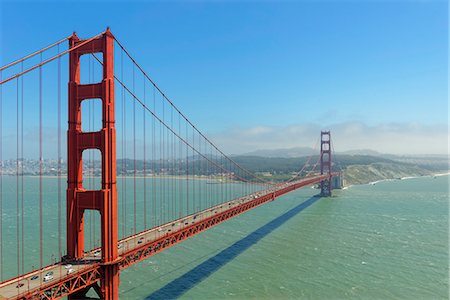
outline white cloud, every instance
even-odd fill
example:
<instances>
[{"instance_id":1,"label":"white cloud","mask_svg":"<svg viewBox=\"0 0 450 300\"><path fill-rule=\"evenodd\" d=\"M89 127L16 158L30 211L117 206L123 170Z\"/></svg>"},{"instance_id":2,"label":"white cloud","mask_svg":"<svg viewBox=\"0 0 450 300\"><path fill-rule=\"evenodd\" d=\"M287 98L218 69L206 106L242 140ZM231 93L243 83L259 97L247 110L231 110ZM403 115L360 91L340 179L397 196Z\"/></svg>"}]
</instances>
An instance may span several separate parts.
<instances>
[{"instance_id":1,"label":"white cloud","mask_svg":"<svg viewBox=\"0 0 450 300\"><path fill-rule=\"evenodd\" d=\"M282 127L257 126L250 128L235 127L225 131L209 134L214 142L227 153L239 154L260 149L273 149L299 147L313 147L320 135L320 130L331 130L335 151L341 151L363 149L370 149L384 153L399 154L448 154L448 128L446 124L425 125L417 123L388 123L370 126L360 122L346 122L331 125L324 128L318 124L301 124Z\"/></svg>"}]
</instances>

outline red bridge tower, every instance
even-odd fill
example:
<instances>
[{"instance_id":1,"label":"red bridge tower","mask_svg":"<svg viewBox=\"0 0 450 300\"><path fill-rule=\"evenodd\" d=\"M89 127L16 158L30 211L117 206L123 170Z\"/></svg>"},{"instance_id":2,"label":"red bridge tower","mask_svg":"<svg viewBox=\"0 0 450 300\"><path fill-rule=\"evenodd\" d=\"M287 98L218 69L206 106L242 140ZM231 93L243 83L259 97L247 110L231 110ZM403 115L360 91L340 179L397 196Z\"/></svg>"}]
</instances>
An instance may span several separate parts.
<instances>
[{"instance_id":1,"label":"red bridge tower","mask_svg":"<svg viewBox=\"0 0 450 300\"><path fill-rule=\"evenodd\" d=\"M330 131L321 131L321 146L320 157L321 175L328 174L328 179L321 181L320 188L321 186L321 196L327 197L331 196L332 190L332 169L331 146L331 138Z\"/></svg>"},{"instance_id":2,"label":"red bridge tower","mask_svg":"<svg viewBox=\"0 0 450 300\"><path fill-rule=\"evenodd\" d=\"M84 211L89 210L96 210L100 212L101 218L101 251L102 275L101 286L92 286L101 299L118 299L119 272L118 267L118 211L116 181L116 141L114 103L114 38L108 28L103 35L70 52L69 62L68 115L68 164L67 171L68 177L67 200L67 255L69 260L76 260L82 258L84 254ZM102 160L101 190L86 190L83 186L82 152L88 149L100 149ZM96 53L103 53L103 80L99 83L80 84L80 56L85 55L90 55ZM81 102L87 99L102 99L102 128L96 132L83 132L81 124ZM69 42L71 49L83 42L74 33ZM69 299L78 299L83 298L90 287L69 296Z\"/></svg>"}]
</instances>

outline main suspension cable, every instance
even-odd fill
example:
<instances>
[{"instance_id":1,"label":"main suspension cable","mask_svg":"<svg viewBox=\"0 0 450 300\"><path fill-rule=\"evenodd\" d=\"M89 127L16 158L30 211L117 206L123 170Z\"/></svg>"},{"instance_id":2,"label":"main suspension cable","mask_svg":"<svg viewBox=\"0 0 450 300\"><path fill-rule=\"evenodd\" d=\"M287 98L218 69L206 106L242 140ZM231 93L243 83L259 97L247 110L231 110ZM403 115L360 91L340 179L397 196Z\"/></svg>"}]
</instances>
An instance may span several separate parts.
<instances>
[{"instance_id":1,"label":"main suspension cable","mask_svg":"<svg viewBox=\"0 0 450 300\"><path fill-rule=\"evenodd\" d=\"M7 78L7 79L0 81L0 85L4 85L3 84L23 75L44 65L60 57L77 49L97 38L103 35L105 33L103 32L91 38L86 40L75 46L52 57L44 61L42 61L42 52L40 52L41 56L41 60L40 63L33 66L12 76Z\"/></svg>"},{"instance_id":2,"label":"main suspension cable","mask_svg":"<svg viewBox=\"0 0 450 300\"><path fill-rule=\"evenodd\" d=\"M138 101L140 105L152 115L162 125L173 134L180 139L190 148L202 157L211 162L212 164L228 173L231 171L225 169L221 166L214 162L206 156L200 152L185 139L184 139L169 126L159 117L149 107L144 104L142 100L135 95L120 79L114 76L115 80L137 101ZM245 182L253 183L254 184L258 184L258 183L245 179L239 176L235 176L239 179ZM209 143L227 159L228 157L210 142ZM231 163L232 162L241 169L245 170L232 160L228 159ZM97 61L102 64L99 58L94 54L92 54ZM198 130L191 126L195 130L206 139ZM273 183L270 183L264 180L266 183L274 185ZM186 121L191 124L187 119ZM258 179L259 177L254 176Z\"/></svg>"},{"instance_id":3,"label":"main suspension cable","mask_svg":"<svg viewBox=\"0 0 450 300\"><path fill-rule=\"evenodd\" d=\"M71 36L69 36L48 46L41 49L22 58L12 62L2 67L0 67L0 71L2 71L17 64L26 60L54 47L68 40Z\"/></svg>"},{"instance_id":4,"label":"main suspension cable","mask_svg":"<svg viewBox=\"0 0 450 300\"><path fill-rule=\"evenodd\" d=\"M123 51L138 68L150 82L158 91L167 102L187 121L193 128L196 132L206 140L222 155L230 161L237 167L258 180L268 184L274 184L261 178L255 175L255 174L241 166L223 152L213 143L201 132L197 128L174 104L162 91L156 84L148 75L125 48L118 40L115 36L114 38L119 46Z\"/></svg>"},{"instance_id":5,"label":"main suspension cable","mask_svg":"<svg viewBox=\"0 0 450 300\"><path fill-rule=\"evenodd\" d=\"M288 183L299 177L309 163L312 158L315 154L311 154L303 166L300 170L300 171L296 173L293 177L286 181L281 184ZM313 148L313 151L315 151L318 145L319 141L319 139L317 139L315 144Z\"/></svg>"}]
</instances>

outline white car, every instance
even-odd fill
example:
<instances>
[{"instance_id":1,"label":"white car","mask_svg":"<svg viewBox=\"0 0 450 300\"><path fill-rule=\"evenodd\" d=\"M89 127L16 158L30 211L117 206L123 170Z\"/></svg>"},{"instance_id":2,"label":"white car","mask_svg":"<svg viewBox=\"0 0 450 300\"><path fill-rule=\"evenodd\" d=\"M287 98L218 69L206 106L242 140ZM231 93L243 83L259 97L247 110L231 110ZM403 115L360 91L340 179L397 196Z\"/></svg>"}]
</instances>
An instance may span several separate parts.
<instances>
[{"instance_id":1,"label":"white car","mask_svg":"<svg viewBox=\"0 0 450 300\"><path fill-rule=\"evenodd\" d=\"M44 279L44 282L50 281L50 280L54 279L53 275L52 275L46 274L48 275L45 275L43 279Z\"/></svg>"},{"instance_id":2,"label":"white car","mask_svg":"<svg viewBox=\"0 0 450 300\"><path fill-rule=\"evenodd\" d=\"M69 269L73 266L70 264L68 264L64 266L65 269Z\"/></svg>"},{"instance_id":3,"label":"white car","mask_svg":"<svg viewBox=\"0 0 450 300\"><path fill-rule=\"evenodd\" d=\"M67 275L74 273L76 271L72 268L70 268L69 270L68 268Z\"/></svg>"}]
</instances>

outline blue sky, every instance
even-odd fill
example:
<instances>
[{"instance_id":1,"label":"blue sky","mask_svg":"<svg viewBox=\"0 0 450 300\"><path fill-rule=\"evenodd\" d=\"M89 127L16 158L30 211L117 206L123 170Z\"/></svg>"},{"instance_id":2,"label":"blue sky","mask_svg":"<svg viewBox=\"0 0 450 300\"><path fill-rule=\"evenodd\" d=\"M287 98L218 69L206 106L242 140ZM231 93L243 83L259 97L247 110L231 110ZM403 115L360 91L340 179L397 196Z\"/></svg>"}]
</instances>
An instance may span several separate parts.
<instances>
[{"instance_id":1,"label":"blue sky","mask_svg":"<svg viewBox=\"0 0 450 300\"><path fill-rule=\"evenodd\" d=\"M81 2L46 2L2 1L1 24L1 65L77 31L79 37L89 37L104 30L107 25L166 93L194 123L229 153L236 153L265 148L277 148L314 145L314 140L308 141L321 128L339 128L340 149L368 148L391 153L447 153L448 127L448 9L447 1L378 1L200 2ZM268 134L278 140L276 144L267 143ZM433 145L423 146L424 139ZM296 134L305 134L296 141Z\"/></svg>"}]
</instances>

